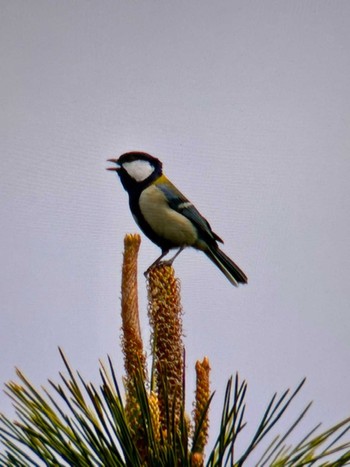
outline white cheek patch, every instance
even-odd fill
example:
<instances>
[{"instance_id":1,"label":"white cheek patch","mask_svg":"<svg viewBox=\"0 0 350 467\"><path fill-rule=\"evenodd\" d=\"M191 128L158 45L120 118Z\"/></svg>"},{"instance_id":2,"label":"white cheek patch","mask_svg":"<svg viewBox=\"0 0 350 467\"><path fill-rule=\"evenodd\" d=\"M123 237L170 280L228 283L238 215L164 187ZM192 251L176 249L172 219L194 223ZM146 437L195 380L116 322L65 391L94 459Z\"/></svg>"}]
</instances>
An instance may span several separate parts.
<instances>
[{"instance_id":1,"label":"white cheek patch","mask_svg":"<svg viewBox=\"0 0 350 467\"><path fill-rule=\"evenodd\" d=\"M128 162L124 163L122 166L133 179L138 182L142 182L152 174L154 170L154 168L148 161L144 160L134 160L136 161Z\"/></svg>"}]
</instances>

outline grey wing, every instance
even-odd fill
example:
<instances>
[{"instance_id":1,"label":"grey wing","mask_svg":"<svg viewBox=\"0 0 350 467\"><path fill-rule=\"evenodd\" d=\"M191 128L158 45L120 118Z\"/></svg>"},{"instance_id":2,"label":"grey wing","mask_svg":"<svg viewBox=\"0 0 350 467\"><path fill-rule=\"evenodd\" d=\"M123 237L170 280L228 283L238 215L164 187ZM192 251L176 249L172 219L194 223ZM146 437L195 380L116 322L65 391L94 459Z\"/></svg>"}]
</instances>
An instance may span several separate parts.
<instances>
[{"instance_id":1,"label":"grey wing","mask_svg":"<svg viewBox=\"0 0 350 467\"><path fill-rule=\"evenodd\" d=\"M207 220L203 217L195 207L176 187L169 182L169 185L161 184L157 184L157 187L162 190L166 197L168 201L169 206L174 210L178 212L190 220L198 230L199 234L205 237L208 237L212 240L217 241L223 243L222 239L218 235L213 232L210 225Z\"/></svg>"}]
</instances>

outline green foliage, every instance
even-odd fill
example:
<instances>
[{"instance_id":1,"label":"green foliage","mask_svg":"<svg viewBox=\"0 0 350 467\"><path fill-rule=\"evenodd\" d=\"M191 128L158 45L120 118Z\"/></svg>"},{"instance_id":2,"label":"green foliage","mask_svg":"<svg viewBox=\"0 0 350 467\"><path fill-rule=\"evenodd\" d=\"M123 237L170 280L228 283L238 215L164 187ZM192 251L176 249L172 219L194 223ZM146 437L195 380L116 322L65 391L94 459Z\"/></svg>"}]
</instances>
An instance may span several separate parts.
<instances>
[{"instance_id":1,"label":"green foliage","mask_svg":"<svg viewBox=\"0 0 350 467\"><path fill-rule=\"evenodd\" d=\"M147 447L146 461L142 459L127 421L123 398L119 389L114 369L110 361L108 369L102 364L100 370L101 384L98 388L87 382L77 373L73 372L62 352L61 353L68 375L60 373L61 383L57 384L50 381L51 393L47 389L37 390L21 372L17 371L20 383L7 383L7 392L16 409L17 421L11 421L2 414L0 418L0 437L4 449L0 456L0 465L13 467L36 466L142 466L191 466L200 424L195 433L191 433L183 405L178 423L170 417L167 421L167 429L155 433L148 393L141 374L135 378L135 392L140 411L140 416ZM286 390L279 398L276 393L270 401L247 448L238 453L236 442L246 425L245 416L247 383L237 377L229 380L227 385L220 424L212 452L207 455L207 466L234 466L251 465L251 454L260 448L263 453L255 465L276 467L289 466L319 465L337 467L350 464L350 442L342 441L350 428L350 419L345 420L322 432L316 427L308 433L294 446L287 445L289 436L293 433L309 409L310 404L294 420L284 434L275 436L267 446L264 441L284 415L303 385L304 381L292 392ZM203 417L208 409L209 405L203 409ZM176 413L169 407L167 413ZM166 378L163 382L166 392Z\"/></svg>"},{"instance_id":2,"label":"green foliage","mask_svg":"<svg viewBox=\"0 0 350 467\"><path fill-rule=\"evenodd\" d=\"M208 357L196 362L196 386L192 425L189 416L185 412L185 395L184 348L182 340L182 313L179 285L172 266L161 264L151 270L148 276L149 312L152 335L152 370L149 382L140 330L137 301L137 256L140 240L139 235L127 235L124 242L125 248L122 279L122 343L125 371L123 397L119 388L115 371L110 360L108 367L101 363L100 370L101 384L97 386L84 380L79 373L72 370L62 351L60 351L66 371L60 374L60 384L49 380L50 392L47 388L36 389L21 371L17 370L19 383L11 381L6 386L6 392L13 402L16 414L14 422L0 413L0 441L3 448L0 454L0 465L6 467L46 466L51 467L117 467L121 466L140 467L204 467L205 449L208 440L209 410L213 395L210 389L210 366ZM273 432L304 384L304 379L293 392L287 390L279 397L276 393L270 400L246 448L241 448L237 441L247 424L245 418L247 382L240 382L238 376L229 380L226 389L220 424L216 436L213 432L214 445L206 460L207 467L255 465L260 467L339 466L350 465L350 442L346 441L350 425L349 418L322 432L318 426L310 431L295 445L290 442L291 433L295 439L295 432L309 409L310 404L294 419L283 434L273 436Z\"/></svg>"}]
</instances>

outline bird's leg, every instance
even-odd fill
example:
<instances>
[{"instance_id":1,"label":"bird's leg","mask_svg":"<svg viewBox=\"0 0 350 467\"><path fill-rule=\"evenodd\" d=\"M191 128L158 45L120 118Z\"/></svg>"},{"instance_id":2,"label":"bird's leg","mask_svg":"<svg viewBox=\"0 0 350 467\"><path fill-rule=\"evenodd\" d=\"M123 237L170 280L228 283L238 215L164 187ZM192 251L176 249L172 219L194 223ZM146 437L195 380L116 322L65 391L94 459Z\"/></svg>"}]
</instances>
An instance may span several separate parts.
<instances>
[{"instance_id":1,"label":"bird's leg","mask_svg":"<svg viewBox=\"0 0 350 467\"><path fill-rule=\"evenodd\" d=\"M144 275L147 277L148 274L151 269L157 265L161 263L161 259L169 253L169 249L167 250L162 250L162 254L151 264L145 272ZM179 249L173 257L168 260L162 262L162 264L169 266L171 266L174 261L179 254L184 250L185 246L183 246L179 248Z\"/></svg>"},{"instance_id":2,"label":"bird's leg","mask_svg":"<svg viewBox=\"0 0 350 467\"><path fill-rule=\"evenodd\" d=\"M145 276L147 277L148 274L151 269L160 263L161 259L169 253L169 249L165 250L162 250L162 252L160 256L150 265L144 273Z\"/></svg>"},{"instance_id":3,"label":"bird's leg","mask_svg":"<svg viewBox=\"0 0 350 467\"><path fill-rule=\"evenodd\" d=\"M174 256L170 259L163 262L163 264L165 264L169 266L171 266L174 261L179 254L185 249L185 246L181 246Z\"/></svg>"}]
</instances>

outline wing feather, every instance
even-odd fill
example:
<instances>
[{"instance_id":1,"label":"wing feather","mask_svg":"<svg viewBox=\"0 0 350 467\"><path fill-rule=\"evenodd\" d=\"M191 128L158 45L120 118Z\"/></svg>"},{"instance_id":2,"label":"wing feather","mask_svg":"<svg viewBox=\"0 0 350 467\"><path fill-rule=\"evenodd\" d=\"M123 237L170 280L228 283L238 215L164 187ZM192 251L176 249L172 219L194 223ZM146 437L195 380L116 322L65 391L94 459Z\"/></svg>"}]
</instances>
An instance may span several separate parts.
<instances>
[{"instance_id":1,"label":"wing feather","mask_svg":"<svg viewBox=\"0 0 350 467\"><path fill-rule=\"evenodd\" d=\"M166 197L170 208L181 214L191 221L196 228L200 237L204 239L209 239L223 243L222 239L218 235L214 233L208 221L204 218L190 201L169 181L163 183L160 179L156 186L162 190Z\"/></svg>"}]
</instances>

